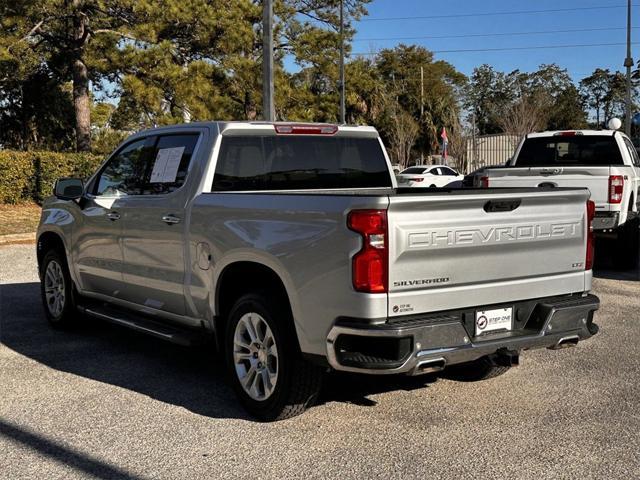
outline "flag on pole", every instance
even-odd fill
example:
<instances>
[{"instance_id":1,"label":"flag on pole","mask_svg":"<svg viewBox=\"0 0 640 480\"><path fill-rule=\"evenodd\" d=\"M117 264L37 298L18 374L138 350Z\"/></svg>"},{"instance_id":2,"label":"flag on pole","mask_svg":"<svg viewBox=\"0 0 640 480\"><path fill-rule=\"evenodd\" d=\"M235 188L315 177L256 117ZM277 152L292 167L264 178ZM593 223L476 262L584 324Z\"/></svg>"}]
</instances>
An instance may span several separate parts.
<instances>
[{"instance_id":1,"label":"flag on pole","mask_svg":"<svg viewBox=\"0 0 640 480\"><path fill-rule=\"evenodd\" d=\"M443 127L442 131L440 135L440 136L442 140L442 144L441 153L444 160L446 163L448 151L448 138L447 133L445 127Z\"/></svg>"}]
</instances>

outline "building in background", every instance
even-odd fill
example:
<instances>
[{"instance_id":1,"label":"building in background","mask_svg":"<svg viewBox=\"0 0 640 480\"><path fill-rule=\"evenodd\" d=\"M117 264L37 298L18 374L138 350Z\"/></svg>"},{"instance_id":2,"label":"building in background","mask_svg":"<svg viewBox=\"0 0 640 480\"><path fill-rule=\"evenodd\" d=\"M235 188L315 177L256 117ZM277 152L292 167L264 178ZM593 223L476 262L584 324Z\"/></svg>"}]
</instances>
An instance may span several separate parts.
<instances>
[{"instance_id":1,"label":"building in background","mask_svg":"<svg viewBox=\"0 0 640 480\"><path fill-rule=\"evenodd\" d=\"M504 165L513 155L521 139L519 135L501 134L493 134L489 135L484 135L473 138L468 138L466 143L465 160L466 172L468 173L483 167Z\"/></svg>"}]
</instances>

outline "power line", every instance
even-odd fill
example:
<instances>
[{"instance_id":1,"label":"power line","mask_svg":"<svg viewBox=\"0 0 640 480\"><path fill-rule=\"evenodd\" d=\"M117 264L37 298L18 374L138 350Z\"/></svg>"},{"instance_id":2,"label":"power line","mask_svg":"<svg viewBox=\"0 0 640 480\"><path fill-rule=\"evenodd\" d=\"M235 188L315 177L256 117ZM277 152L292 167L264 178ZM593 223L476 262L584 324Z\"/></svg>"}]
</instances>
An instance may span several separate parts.
<instances>
[{"instance_id":1,"label":"power line","mask_svg":"<svg viewBox=\"0 0 640 480\"><path fill-rule=\"evenodd\" d=\"M626 8L627 5L616 4L614 5L603 6L583 7L561 8L555 9L533 10L508 11L486 12L459 14L449 14L422 16L400 17L369 17L360 19L359 22L384 21L417 20L430 19L462 18L469 17L492 16L518 15L527 14L536 14L553 13L579 11L588 11L618 8ZM638 7L640 4L631 4Z\"/></svg>"},{"instance_id":2,"label":"power line","mask_svg":"<svg viewBox=\"0 0 640 480\"><path fill-rule=\"evenodd\" d=\"M432 50L431 53L460 53L483 52L506 51L528 50L547 49L578 48L598 47L607 46L623 46L627 44L623 42L619 43L604 43L582 44L553 45L535 46L511 47L486 48L478 49L461 49L439 50ZM374 56L379 54L379 52L353 52L351 56ZM631 45L639 45L640 42L635 42Z\"/></svg>"},{"instance_id":3,"label":"power line","mask_svg":"<svg viewBox=\"0 0 640 480\"><path fill-rule=\"evenodd\" d=\"M351 42L377 41L398 40L440 39L472 38L483 37L517 36L564 33L569 33L592 32L605 31L626 30L626 27L604 27L602 28L590 28L576 29L554 30L541 31L519 32L507 32L487 33L452 35L423 36L401 37L387 37L367 38L355 39ZM631 27L634 29L638 29L639 27Z\"/></svg>"}]
</instances>

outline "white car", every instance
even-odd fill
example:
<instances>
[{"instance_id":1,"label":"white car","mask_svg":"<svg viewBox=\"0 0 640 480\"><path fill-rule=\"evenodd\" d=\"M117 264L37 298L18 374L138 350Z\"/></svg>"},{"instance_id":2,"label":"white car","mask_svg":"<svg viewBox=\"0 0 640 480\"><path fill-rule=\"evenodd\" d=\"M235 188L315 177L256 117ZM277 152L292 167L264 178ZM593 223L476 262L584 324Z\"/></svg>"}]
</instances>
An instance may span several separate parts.
<instances>
[{"instance_id":1,"label":"white car","mask_svg":"<svg viewBox=\"0 0 640 480\"><path fill-rule=\"evenodd\" d=\"M404 170L397 175L398 186L403 187L461 187L464 176L449 167L444 165L417 165Z\"/></svg>"}]
</instances>

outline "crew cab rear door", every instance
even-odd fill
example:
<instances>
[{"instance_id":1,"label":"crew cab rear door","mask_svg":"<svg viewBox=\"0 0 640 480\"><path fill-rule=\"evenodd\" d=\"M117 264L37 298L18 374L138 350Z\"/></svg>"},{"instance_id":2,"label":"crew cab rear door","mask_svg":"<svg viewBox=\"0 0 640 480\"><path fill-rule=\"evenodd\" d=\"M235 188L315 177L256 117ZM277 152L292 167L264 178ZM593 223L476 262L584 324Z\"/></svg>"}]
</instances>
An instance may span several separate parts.
<instances>
[{"instance_id":1,"label":"crew cab rear door","mask_svg":"<svg viewBox=\"0 0 640 480\"><path fill-rule=\"evenodd\" d=\"M586 204L589 194L586 189L521 190L514 189L488 189L391 195L388 211L389 245L389 316L407 315L480 305L584 291L589 286L585 284L585 266L587 223Z\"/></svg>"},{"instance_id":2,"label":"crew cab rear door","mask_svg":"<svg viewBox=\"0 0 640 480\"><path fill-rule=\"evenodd\" d=\"M187 183L197 146L204 133L195 130L175 132L157 135L141 185L141 195L128 197L120 204L120 211L123 216L122 242L123 254L123 280L124 286L121 296L124 300L155 310L183 316L186 310L184 285L185 269L186 223L186 208L191 192Z\"/></svg>"}]
</instances>

